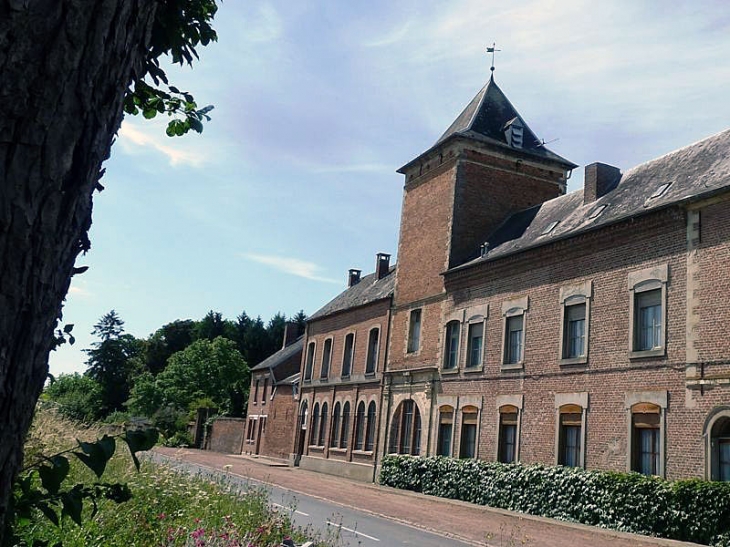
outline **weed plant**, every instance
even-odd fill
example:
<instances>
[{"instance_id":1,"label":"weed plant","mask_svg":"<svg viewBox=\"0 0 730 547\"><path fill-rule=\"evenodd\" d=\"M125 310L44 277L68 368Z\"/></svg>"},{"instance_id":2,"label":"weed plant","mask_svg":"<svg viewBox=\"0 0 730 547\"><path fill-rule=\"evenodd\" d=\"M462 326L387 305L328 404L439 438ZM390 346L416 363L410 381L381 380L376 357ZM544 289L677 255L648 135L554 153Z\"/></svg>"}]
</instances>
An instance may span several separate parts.
<instances>
[{"instance_id":1,"label":"weed plant","mask_svg":"<svg viewBox=\"0 0 730 547\"><path fill-rule=\"evenodd\" d=\"M286 536L293 536L297 544L304 540L301 533L294 530L288 515L274 511L269 506L265 492L255 491L242 494L230 490L223 481L216 482L179 473L149 461L143 461L140 473L135 470L127 447L118 442L117 451L108 465L102 480L127 483L132 492L132 500L119 504L105 500L100 501L97 514L91 518L92 507L84 507L83 526L78 526L66 517L58 528L40 514L16 530L20 538L30 546L35 539L49 540L50 546L59 541L65 547L108 546L140 547L159 546L184 546L259 547L278 546ZM107 426L81 427L61 417L50 409L39 409L26 444L26 465L32 464L44 455L48 456L74 447L76 440L92 440L110 431ZM93 473L78 462L73 462L67 482L92 485L99 480Z\"/></svg>"}]
</instances>

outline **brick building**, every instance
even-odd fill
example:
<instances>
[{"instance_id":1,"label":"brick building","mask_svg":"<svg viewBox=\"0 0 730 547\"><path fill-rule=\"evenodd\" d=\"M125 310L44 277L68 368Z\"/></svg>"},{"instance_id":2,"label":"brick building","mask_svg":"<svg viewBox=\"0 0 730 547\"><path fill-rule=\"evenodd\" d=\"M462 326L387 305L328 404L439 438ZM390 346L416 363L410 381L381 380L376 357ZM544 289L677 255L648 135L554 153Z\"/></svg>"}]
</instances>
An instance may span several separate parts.
<instances>
[{"instance_id":1,"label":"brick building","mask_svg":"<svg viewBox=\"0 0 730 547\"><path fill-rule=\"evenodd\" d=\"M291 442L293 427L296 417L298 403L299 369L304 339L299 327L296 323L287 323L285 330L282 348L251 369L251 379L245 428L240 449L230 451L247 454L268 456L273 458L288 459L291 451Z\"/></svg>"},{"instance_id":2,"label":"brick building","mask_svg":"<svg viewBox=\"0 0 730 547\"><path fill-rule=\"evenodd\" d=\"M361 278L361 270L351 269L348 276L348 289L307 319L306 339L301 372L301 400L295 443L296 461L304 468L370 481L374 480L377 435L380 428L382 377L385 361L395 269L389 266L390 256L381 252L376 258L376 272Z\"/></svg>"},{"instance_id":3,"label":"brick building","mask_svg":"<svg viewBox=\"0 0 730 547\"><path fill-rule=\"evenodd\" d=\"M387 452L566 465L653 474L669 478L700 477L730 481L730 337L726 336L730 303L730 130L624 172L599 162L585 167L585 189L566 195L566 182L576 165L545 148L492 78L432 147L400 169L405 179L397 268L380 269L349 288L309 320L302 363L302 399L294 449L309 468L365 478ZM377 364L370 363L368 336L374 327L379 330ZM369 431L370 418L359 419L356 407L372 408L377 431ZM359 429L371 444L357 442Z\"/></svg>"}]
</instances>

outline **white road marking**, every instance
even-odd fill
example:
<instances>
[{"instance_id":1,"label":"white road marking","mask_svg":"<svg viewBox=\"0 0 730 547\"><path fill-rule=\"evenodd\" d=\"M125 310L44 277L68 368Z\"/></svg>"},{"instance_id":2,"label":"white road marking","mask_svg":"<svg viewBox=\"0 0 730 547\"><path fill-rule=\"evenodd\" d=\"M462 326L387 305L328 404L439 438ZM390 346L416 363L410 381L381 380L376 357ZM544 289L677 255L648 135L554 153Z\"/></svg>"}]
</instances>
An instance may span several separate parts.
<instances>
[{"instance_id":1,"label":"white road marking","mask_svg":"<svg viewBox=\"0 0 730 547\"><path fill-rule=\"evenodd\" d=\"M327 519L326 524L328 525L337 527L341 529L374 541L379 542L380 539L346 527L342 526L342 524L332 522Z\"/></svg>"},{"instance_id":2,"label":"white road marking","mask_svg":"<svg viewBox=\"0 0 730 547\"><path fill-rule=\"evenodd\" d=\"M271 506L272 505L279 508L287 510L290 510L290 508L277 503L271 502ZM294 513L302 516L309 517L310 515L306 513L302 512L298 510L294 510Z\"/></svg>"}]
</instances>

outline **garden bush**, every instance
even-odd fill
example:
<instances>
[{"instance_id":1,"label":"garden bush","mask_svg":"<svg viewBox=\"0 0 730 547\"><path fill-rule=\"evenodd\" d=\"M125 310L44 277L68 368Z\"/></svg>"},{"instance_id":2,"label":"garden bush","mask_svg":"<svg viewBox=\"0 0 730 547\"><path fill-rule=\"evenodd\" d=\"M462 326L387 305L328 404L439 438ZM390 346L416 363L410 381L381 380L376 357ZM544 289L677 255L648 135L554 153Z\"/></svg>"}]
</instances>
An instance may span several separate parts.
<instances>
[{"instance_id":1,"label":"garden bush","mask_svg":"<svg viewBox=\"0 0 730 547\"><path fill-rule=\"evenodd\" d=\"M558 466L506 464L470 459L461 460L438 457L388 456L383 459L379 482L383 485L520 512L629 532L720 546L730 545L730 483L693 480L670 481L640 474L594 471Z\"/></svg>"}]
</instances>

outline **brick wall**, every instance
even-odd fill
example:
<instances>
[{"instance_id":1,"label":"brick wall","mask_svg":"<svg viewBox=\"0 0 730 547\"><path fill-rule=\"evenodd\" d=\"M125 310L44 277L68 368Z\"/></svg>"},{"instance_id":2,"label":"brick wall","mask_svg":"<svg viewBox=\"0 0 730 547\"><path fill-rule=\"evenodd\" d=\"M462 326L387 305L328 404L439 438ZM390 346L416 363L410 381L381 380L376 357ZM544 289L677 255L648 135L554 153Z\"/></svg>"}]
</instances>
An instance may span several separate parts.
<instances>
[{"instance_id":1,"label":"brick wall","mask_svg":"<svg viewBox=\"0 0 730 547\"><path fill-rule=\"evenodd\" d=\"M208 448L212 451L226 453L240 453L245 432L246 420L243 418L218 418L212 424L208 440Z\"/></svg>"}]
</instances>

